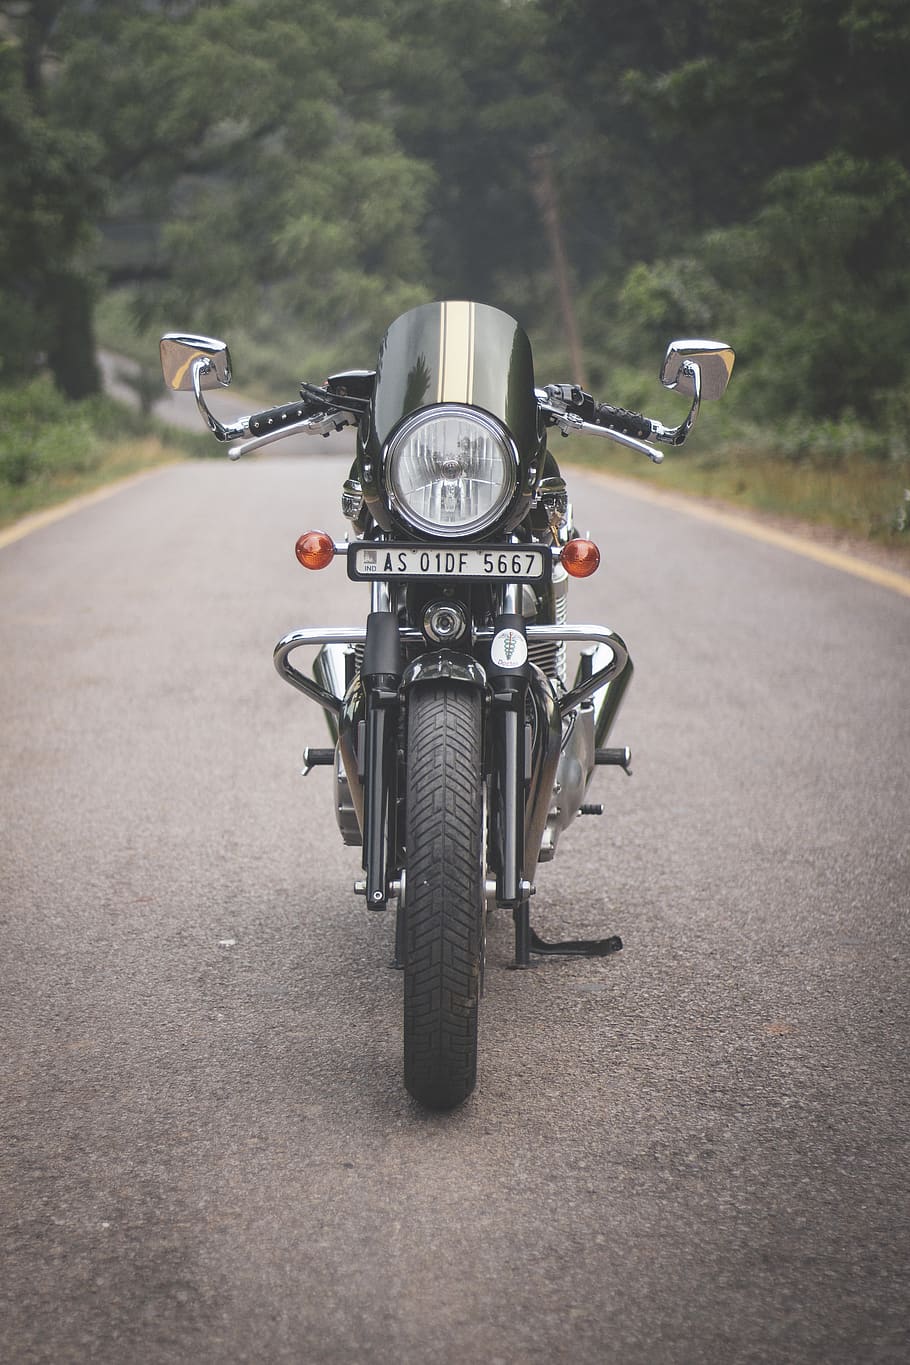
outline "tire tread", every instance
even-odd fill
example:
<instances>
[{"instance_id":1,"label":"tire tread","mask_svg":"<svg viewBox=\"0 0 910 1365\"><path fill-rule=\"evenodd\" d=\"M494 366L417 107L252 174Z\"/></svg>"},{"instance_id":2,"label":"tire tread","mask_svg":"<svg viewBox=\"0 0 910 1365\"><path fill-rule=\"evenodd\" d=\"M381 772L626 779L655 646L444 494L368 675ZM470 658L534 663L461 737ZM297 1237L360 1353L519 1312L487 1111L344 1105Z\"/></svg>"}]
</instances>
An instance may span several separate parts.
<instances>
[{"instance_id":1,"label":"tire tread","mask_svg":"<svg viewBox=\"0 0 910 1365\"><path fill-rule=\"evenodd\" d=\"M481 752L481 698L475 690L446 683L416 687L409 700L407 738L405 964L404 997L405 1084L412 1095L430 1108L451 1108L465 1100L476 1082L477 1022L483 931Z\"/></svg>"}]
</instances>

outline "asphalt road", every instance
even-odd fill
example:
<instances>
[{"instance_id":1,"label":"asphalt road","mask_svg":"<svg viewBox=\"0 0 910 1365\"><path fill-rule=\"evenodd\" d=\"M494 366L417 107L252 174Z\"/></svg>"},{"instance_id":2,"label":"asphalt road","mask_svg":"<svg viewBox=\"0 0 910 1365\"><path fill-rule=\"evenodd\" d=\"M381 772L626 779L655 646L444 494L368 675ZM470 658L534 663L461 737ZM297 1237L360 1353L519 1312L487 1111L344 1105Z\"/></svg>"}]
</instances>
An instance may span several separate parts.
<instances>
[{"instance_id":1,"label":"asphalt road","mask_svg":"<svg viewBox=\"0 0 910 1365\"><path fill-rule=\"evenodd\" d=\"M0 1216L0 1357L5 1362L414 1362L615 1362L619 1365L903 1362L907 1357L907 924L910 905L910 598L577 475L575 503L604 549L600 574L574 587L570 619L606 622L629 641L637 672L613 738L634 748L634 778L599 769L593 793L609 814L577 823L540 877L533 918L545 936L622 934L618 957L509 972L510 925L498 920L489 938L478 1091L461 1110L443 1117L421 1113L400 1088L400 977L389 969L392 925L352 895L358 859L336 836L327 770L299 777L303 743L325 743L322 716L274 675L271 647L291 627L361 622L364 596L338 566L314 578L295 564L294 539L312 525L341 531L338 494L346 459L189 462L170 468L0 550L2 785Z\"/></svg>"}]
</instances>

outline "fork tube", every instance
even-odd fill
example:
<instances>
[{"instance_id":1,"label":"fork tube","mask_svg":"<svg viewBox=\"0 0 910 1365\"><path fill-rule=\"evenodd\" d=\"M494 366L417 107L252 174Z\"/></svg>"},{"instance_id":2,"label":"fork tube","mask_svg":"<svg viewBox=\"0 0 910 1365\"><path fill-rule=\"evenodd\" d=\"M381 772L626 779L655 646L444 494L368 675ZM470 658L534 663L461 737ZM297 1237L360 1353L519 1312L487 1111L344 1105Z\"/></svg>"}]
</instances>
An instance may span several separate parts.
<instances>
[{"instance_id":1,"label":"fork tube","mask_svg":"<svg viewBox=\"0 0 910 1365\"><path fill-rule=\"evenodd\" d=\"M390 794L395 786L396 741L398 720L398 693L402 671L401 650L397 613L391 609L391 597L386 584L373 584L373 609L368 617L362 674L366 695L363 762L364 780L363 866L366 873L366 893L368 908L382 911L387 905L386 857Z\"/></svg>"},{"instance_id":2,"label":"fork tube","mask_svg":"<svg viewBox=\"0 0 910 1365\"><path fill-rule=\"evenodd\" d=\"M525 736L525 702L528 683L527 650L524 619L518 610L520 586L509 584L503 593L503 610L495 620L489 675L492 697L491 809L496 880L496 898L499 903L516 907L521 903L521 881L524 858L524 818L526 771Z\"/></svg>"}]
</instances>

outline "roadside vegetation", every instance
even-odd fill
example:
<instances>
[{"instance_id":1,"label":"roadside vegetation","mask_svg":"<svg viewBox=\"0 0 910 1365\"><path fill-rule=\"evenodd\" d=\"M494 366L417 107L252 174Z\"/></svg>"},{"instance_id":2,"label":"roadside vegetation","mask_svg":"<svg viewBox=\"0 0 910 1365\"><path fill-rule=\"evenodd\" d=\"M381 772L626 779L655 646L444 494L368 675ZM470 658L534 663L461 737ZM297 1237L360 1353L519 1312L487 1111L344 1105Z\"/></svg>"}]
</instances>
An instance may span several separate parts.
<instances>
[{"instance_id":1,"label":"roadside vegetation","mask_svg":"<svg viewBox=\"0 0 910 1365\"><path fill-rule=\"evenodd\" d=\"M822 538L844 543L861 552L864 543L887 550L896 567L910 573L910 462L871 461L862 452L846 455L833 464L829 459L808 457L792 460L754 444L733 442L717 449L697 447L693 436L690 449L677 451L667 448L665 461L658 470L641 457L617 447L606 454L600 441L574 444L568 455L577 464L646 482L658 489L673 490L764 516L786 529L804 533L816 528Z\"/></svg>"},{"instance_id":2,"label":"roadside vegetation","mask_svg":"<svg viewBox=\"0 0 910 1365\"><path fill-rule=\"evenodd\" d=\"M514 313L532 335L539 377L580 380L599 397L676 422L681 406L654 379L669 338L717 336L734 345L739 359L727 398L709 409L685 450L669 452L659 481L896 546L908 545L910 390L910 108L910 15L903 0L768 0L762 7L685 0L196 0L85 5L72 0L0 0L0 411L9 506L22 507L79 480L99 480L127 456L100 407L31 420L31 447L8 435L7 410L51 411L45 381L67 402L97 401L96 342L141 362L137 398L154 391L157 335L180 328L227 336L242 389L272 401L339 365L373 365L377 337L401 309L432 297L477 297ZM611 448L597 453L604 466L648 478L656 472ZM152 459L162 434L146 427L130 432ZM590 459L577 441L560 452Z\"/></svg>"},{"instance_id":3,"label":"roadside vegetation","mask_svg":"<svg viewBox=\"0 0 910 1365\"><path fill-rule=\"evenodd\" d=\"M863 541L888 551L898 566L910 572L910 455L902 429L884 424L878 428L848 413L829 419L795 416L775 422L756 422L739 400L735 377L720 403L704 403L696 429L682 448L662 447L665 459L658 469L639 454L594 439L555 441L556 457L702 498L738 507L799 529L815 525L821 534L851 542L859 550ZM673 426L686 411L686 401L662 390L654 373L627 370L616 373L617 392L626 395L628 403Z\"/></svg>"},{"instance_id":4,"label":"roadside vegetation","mask_svg":"<svg viewBox=\"0 0 910 1365\"><path fill-rule=\"evenodd\" d=\"M14 389L0 390L0 528L21 517L92 490L111 481L160 465L197 451L200 445L112 400L101 396L76 401L65 398L46 374Z\"/></svg>"}]
</instances>

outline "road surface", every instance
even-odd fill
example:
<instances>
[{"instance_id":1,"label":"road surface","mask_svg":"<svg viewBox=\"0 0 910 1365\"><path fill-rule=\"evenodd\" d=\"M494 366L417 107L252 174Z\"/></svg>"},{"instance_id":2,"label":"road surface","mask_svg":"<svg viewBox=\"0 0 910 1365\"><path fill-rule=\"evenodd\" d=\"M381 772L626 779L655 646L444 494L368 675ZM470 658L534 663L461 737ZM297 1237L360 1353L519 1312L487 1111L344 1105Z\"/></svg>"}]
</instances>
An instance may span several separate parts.
<instances>
[{"instance_id":1,"label":"road surface","mask_svg":"<svg viewBox=\"0 0 910 1365\"><path fill-rule=\"evenodd\" d=\"M910 598L576 474L575 503L604 550L600 574L574 587L569 619L607 623L627 638L637 670L613 739L633 746L634 778L601 768L591 795L608 814L576 823L540 875L533 919L544 936L622 934L618 957L511 973L507 917L490 930L478 1091L462 1109L445 1117L421 1112L400 1088L400 977L389 969L392 925L352 895L358 860L336 834L327 770L299 776L302 745L326 743L321 714L274 675L271 647L291 627L362 622L364 593L337 566L315 578L294 561L294 539L310 526L339 530L344 456L187 463L168 468L0 550L2 630L2 1031L0 1358L6 1362L224 1362L653 1365L902 1362L907 1358L907 987Z\"/></svg>"}]
</instances>

